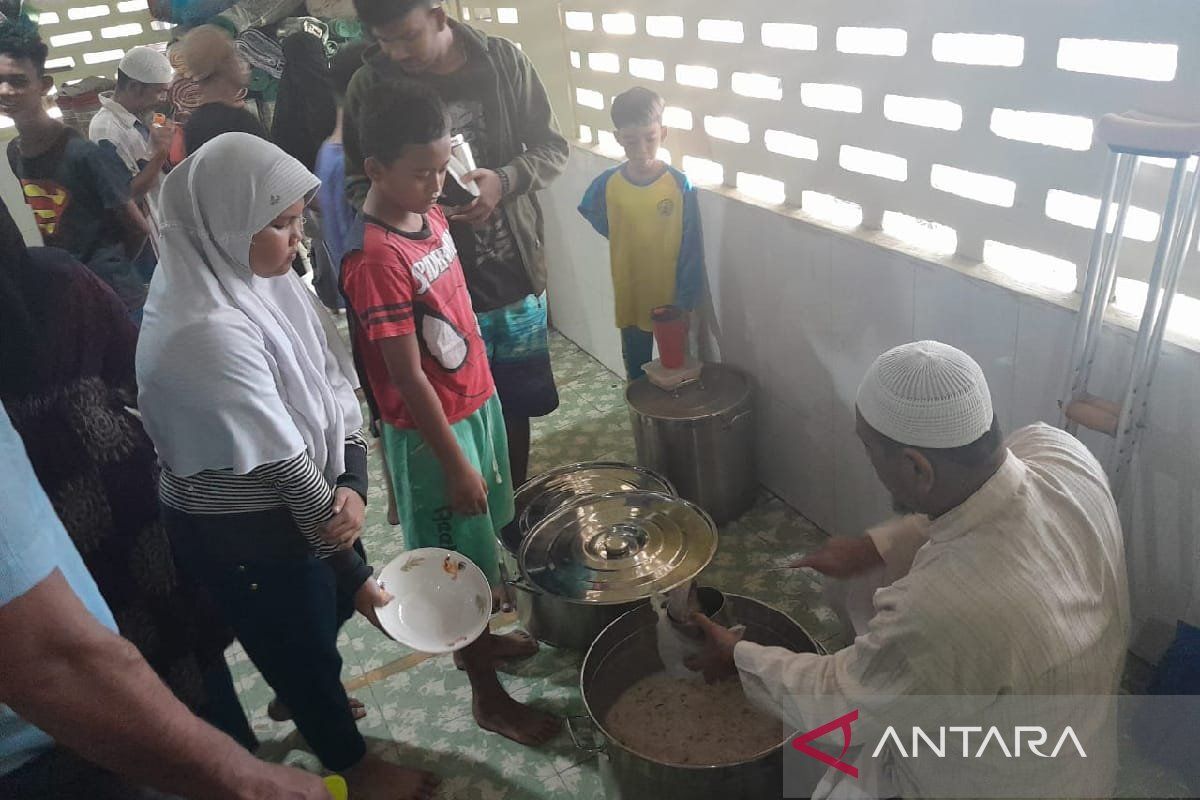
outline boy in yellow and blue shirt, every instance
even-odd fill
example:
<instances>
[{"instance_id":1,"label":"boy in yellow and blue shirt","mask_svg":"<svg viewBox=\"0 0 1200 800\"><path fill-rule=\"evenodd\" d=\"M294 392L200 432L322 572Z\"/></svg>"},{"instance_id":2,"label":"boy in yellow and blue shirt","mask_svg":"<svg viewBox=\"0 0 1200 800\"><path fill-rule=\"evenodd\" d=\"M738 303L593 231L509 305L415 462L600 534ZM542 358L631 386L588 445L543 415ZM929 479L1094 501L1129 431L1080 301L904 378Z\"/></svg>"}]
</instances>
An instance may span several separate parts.
<instances>
[{"instance_id":1,"label":"boy in yellow and blue shirt","mask_svg":"<svg viewBox=\"0 0 1200 800\"><path fill-rule=\"evenodd\" d=\"M623 357L629 381L640 378L653 353L651 311L661 305L675 305L689 312L694 310L704 288L705 274L702 235L697 193L686 176L657 158L665 133L662 122L664 100L654 92L637 86L614 98L611 112L617 139L626 152L626 162L601 174L588 188L578 209L597 231L610 240L610 262L614 289L616 325L621 331Z\"/></svg>"}]
</instances>

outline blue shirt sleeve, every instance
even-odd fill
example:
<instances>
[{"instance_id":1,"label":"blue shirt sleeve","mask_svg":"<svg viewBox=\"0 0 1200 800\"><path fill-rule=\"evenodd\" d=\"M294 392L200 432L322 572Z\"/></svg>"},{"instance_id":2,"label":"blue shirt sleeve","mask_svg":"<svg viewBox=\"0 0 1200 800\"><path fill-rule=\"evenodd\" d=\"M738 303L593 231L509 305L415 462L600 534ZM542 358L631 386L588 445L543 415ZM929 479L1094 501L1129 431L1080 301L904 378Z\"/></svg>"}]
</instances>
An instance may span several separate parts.
<instances>
[{"instance_id":1,"label":"blue shirt sleeve","mask_svg":"<svg viewBox=\"0 0 1200 800\"><path fill-rule=\"evenodd\" d=\"M690 312L695 309L704 290L706 279L706 272L703 243L703 235L699 205L698 192L684 173L671 169L679 184L683 199L683 228L681 246L676 272L676 305Z\"/></svg>"},{"instance_id":2,"label":"blue shirt sleeve","mask_svg":"<svg viewBox=\"0 0 1200 800\"><path fill-rule=\"evenodd\" d=\"M55 569L59 569L89 611L103 624L115 631L116 627L109 610L36 477L22 442L5 411L0 406L0 607L25 594L48 577Z\"/></svg>"},{"instance_id":3,"label":"blue shirt sleeve","mask_svg":"<svg viewBox=\"0 0 1200 800\"><path fill-rule=\"evenodd\" d=\"M326 142L319 149L314 171L322 182L318 190L321 207L321 232L335 269L340 270L341 262L347 250L347 236L355 213L345 198L344 157L341 145Z\"/></svg>"},{"instance_id":4,"label":"blue shirt sleeve","mask_svg":"<svg viewBox=\"0 0 1200 800\"><path fill-rule=\"evenodd\" d=\"M607 188L609 180L619 167L616 167L606 171L595 179L586 191L578 210L599 234L607 238L609 234L609 225L607 203Z\"/></svg>"},{"instance_id":5,"label":"blue shirt sleeve","mask_svg":"<svg viewBox=\"0 0 1200 800\"><path fill-rule=\"evenodd\" d=\"M56 566L51 539L51 528L62 525L55 516L43 491L34 476L23 445L5 412L0 421L0 605L4 605L27 592L47 577Z\"/></svg>"}]
</instances>

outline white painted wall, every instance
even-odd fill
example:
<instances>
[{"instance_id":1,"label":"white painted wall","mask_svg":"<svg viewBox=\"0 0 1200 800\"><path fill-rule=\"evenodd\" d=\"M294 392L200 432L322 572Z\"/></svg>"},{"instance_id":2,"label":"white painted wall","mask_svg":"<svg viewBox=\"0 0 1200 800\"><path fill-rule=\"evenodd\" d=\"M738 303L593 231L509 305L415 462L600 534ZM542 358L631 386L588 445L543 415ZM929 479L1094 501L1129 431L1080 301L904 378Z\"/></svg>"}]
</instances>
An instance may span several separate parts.
<instances>
[{"instance_id":1,"label":"white painted wall","mask_svg":"<svg viewBox=\"0 0 1200 800\"><path fill-rule=\"evenodd\" d=\"M919 338L936 338L966 350L980 362L988 378L999 418L1007 431L1038 420L1057 422L1057 400L1067 365L1075 313L1056 304L876 244L861 234L847 234L741 202L724 194L701 193L709 277L722 359L751 373L757 385L760 480L801 512L831 533L857 534L889 513L889 506L854 433L854 392L869 362L889 347ZM1197 572L1197 520L1200 515L1200 422L1193 406L1200 393L1200 354L1169 343L1163 354L1131 501L1125 510L1127 546L1136 620L1135 649L1144 656L1155 658L1192 601ZM613 162L585 150L575 150L566 174L545 193L552 315L558 329L617 372L621 367L618 337L613 322L607 246L574 210L590 180ZM1100 353L1110 367L1098 369L1095 387L1103 392L1123 368L1133 335L1124 329L1108 331ZM1100 458L1105 457L1108 439L1086 439Z\"/></svg>"},{"instance_id":2,"label":"white painted wall","mask_svg":"<svg viewBox=\"0 0 1200 800\"><path fill-rule=\"evenodd\" d=\"M567 128L582 141L612 147L611 97L635 84L660 91L668 105L691 112L691 124L677 122L665 144L678 166L697 156L723 167L723 185L738 187L740 172L775 182L770 190L796 208L819 206L804 195L816 191L860 205L865 228L880 229L888 212L897 212L948 228L958 236L948 249L971 261L986 260L988 240L1029 249L1063 260L1064 271L1083 273L1093 221L1078 208L1065 214L1060 191L1094 199L1096 209L1107 149L1090 135L1093 121L1106 113L1137 109L1173 116L1195 116L1200 79L1200 6L1190 0L1079 0L1067 3L1038 0L824 0L735 3L722 0L574 0L563 4L567 54L537 61L541 73L556 73L567 62L575 95L572 113L580 128ZM1167 169L1150 165L1138 172L1133 199L1152 218L1161 208L1169 176ZM1120 266L1121 277L1145 281L1149 273L1153 244L1126 238ZM987 202L964 201L940 179L944 167L968 171L969 196L989 195ZM898 35L897 49L871 54L845 40L853 35ZM767 137L780 131L810 140L795 158L784 155ZM927 105L917 113L897 114L895 103L933 101L959 113L939 120ZM1200 269L1188 269L1180 284L1185 294L1200 298ZM548 30L500 25L500 33L538 41ZM851 95L831 104L819 94L832 86ZM944 43L966 33L963 52L945 53ZM651 23L674 19L678 29L669 37ZM861 163L862 149L883 157L886 165ZM778 40L764 34L782 24L794 26ZM647 59L660 68L662 76L645 77ZM1090 64L1076 60L1081 48L1097 55ZM997 178L1007 191L985 191ZM1050 269L1034 268L1031 275L1049 278ZM1190 266L1200 266L1200 253L1191 252ZM713 27L727 28L725 35L711 36ZM1007 44L993 51L997 34Z\"/></svg>"}]
</instances>

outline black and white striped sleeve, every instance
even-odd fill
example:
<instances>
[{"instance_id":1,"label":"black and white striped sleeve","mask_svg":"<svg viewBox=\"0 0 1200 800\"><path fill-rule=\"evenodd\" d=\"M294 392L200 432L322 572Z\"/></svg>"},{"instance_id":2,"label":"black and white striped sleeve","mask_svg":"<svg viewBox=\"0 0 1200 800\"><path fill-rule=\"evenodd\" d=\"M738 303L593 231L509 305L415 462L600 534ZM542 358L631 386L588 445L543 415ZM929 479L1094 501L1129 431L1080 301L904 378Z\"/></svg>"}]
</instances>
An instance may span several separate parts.
<instances>
[{"instance_id":1,"label":"black and white striped sleeve","mask_svg":"<svg viewBox=\"0 0 1200 800\"><path fill-rule=\"evenodd\" d=\"M289 459L259 466L248 474L261 484L274 490L290 512L297 527L318 557L325 558L337 552L337 546L326 543L320 535L320 530L332 515L333 491L316 465L307 453L303 452Z\"/></svg>"}]
</instances>

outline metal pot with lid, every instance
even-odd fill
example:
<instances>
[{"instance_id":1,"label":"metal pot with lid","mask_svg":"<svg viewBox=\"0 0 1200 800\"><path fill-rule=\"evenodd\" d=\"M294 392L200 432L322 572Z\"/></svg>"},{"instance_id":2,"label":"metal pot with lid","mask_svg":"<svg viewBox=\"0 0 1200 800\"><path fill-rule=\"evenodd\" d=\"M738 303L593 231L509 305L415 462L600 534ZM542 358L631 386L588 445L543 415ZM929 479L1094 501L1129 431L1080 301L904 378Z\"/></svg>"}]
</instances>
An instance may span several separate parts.
<instances>
[{"instance_id":1,"label":"metal pot with lid","mask_svg":"<svg viewBox=\"0 0 1200 800\"><path fill-rule=\"evenodd\" d=\"M634 491L610 493L573 500L535 526L522 543L518 557L521 579L512 583L518 590L518 612L522 622L536 639L555 646L585 650L607 624L653 595L688 583L710 563L717 549L717 530L710 516L696 505L661 492Z\"/></svg>"},{"instance_id":2,"label":"metal pot with lid","mask_svg":"<svg viewBox=\"0 0 1200 800\"><path fill-rule=\"evenodd\" d=\"M516 491L514 499L515 513L514 521L500 532L500 540L505 552L501 554L511 574L518 574L517 559L523 540L541 521L570 502L579 498L618 492L651 491L671 495L675 494L674 487L665 479L650 470L621 462L596 461L571 464L554 469L529 480Z\"/></svg>"},{"instance_id":3,"label":"metal pot with lid","mask_svg":"<svg viewBox=\"0 0 1200 800\"><path fill-rule=\"evenodd\" d=\"M722 364L705 364L699 377L670 390L661 388L644 377L629 384L626 394L631 416L639 464L664 476L674 484L680 496L700 505L722 524L738 517L754 503L758 489L755 471L755 435L752 391L749 379L736 369Z\"/></svg>"}]
</instances>

